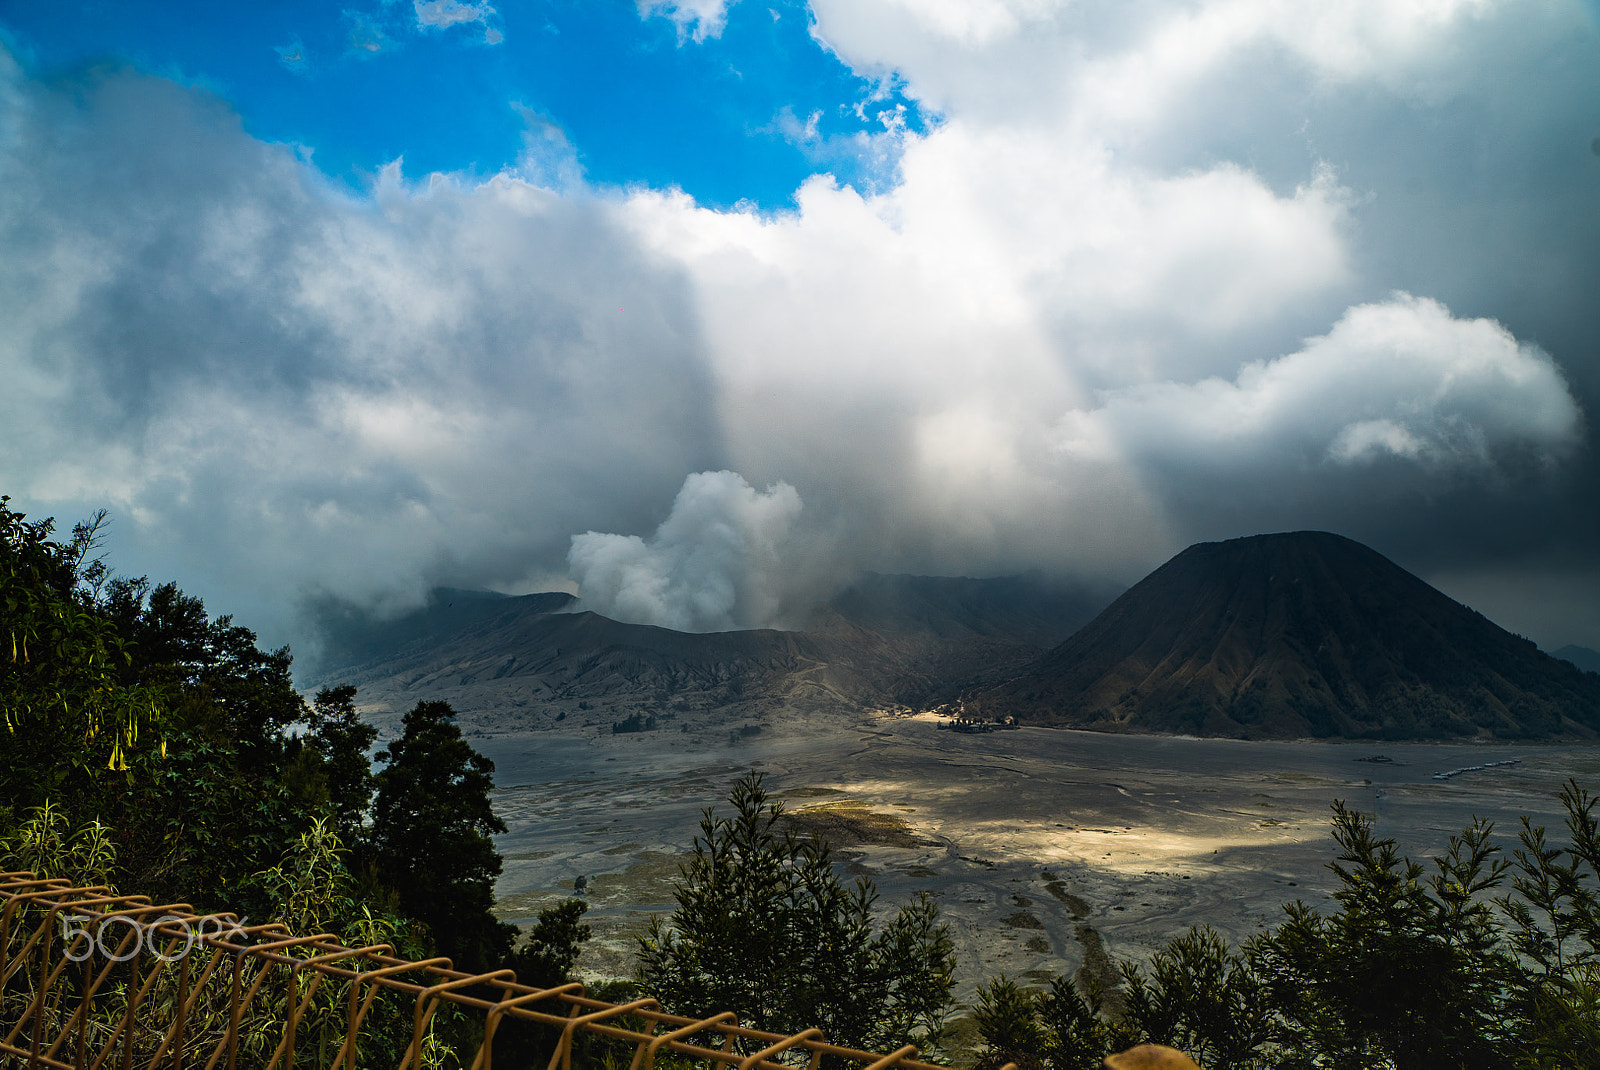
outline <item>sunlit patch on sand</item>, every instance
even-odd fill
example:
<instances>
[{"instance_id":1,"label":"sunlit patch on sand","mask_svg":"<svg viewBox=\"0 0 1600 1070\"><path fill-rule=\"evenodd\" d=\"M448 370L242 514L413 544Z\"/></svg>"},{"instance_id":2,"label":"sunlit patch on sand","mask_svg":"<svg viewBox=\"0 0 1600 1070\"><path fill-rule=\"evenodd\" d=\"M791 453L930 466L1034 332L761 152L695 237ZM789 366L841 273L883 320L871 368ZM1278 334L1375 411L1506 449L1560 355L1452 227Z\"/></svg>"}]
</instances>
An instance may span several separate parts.
<instances>
[{"instance_id":1,"label":"sunlit patch on sand","mask_svg":"<svg viewBox=\"0 0 1600 1070\"><path fill-rule=\"evenodd\" d=\"M848 847L865 844L898 847L913 847L936 844L919 837L910 824L898 815L875 812L867 804L853 801L832 803L785 812L782 821L804 836L814 836L827 841L835 847Z\"/></svg>"},{"instance_id":2,"label":"sunlit patch on sand","mask_svg":"<svg viewBox=\"0 0 1600 1070\"><path fill-rule=\"evenodd\" d=\"M957 945L959 999L972 999L977 982L1000 971L1038 981L1090 967L1110 978L1114 958L1143 956L1192 925L1208 924L1237 941L1279 922L1288 898L1319 905L1333 888L1328 812L1335 797L1376 815L1378 830L1418 857L1438 848L1477 812L1514 831L1519 812L1556 827L1554 791L1572 770L1600 775L1600 764L1590 752L1551 746L1384 744L1392 763L1357 763L1372 747L1124 736L1032 729L972 736L936 730L931 718L798 719L790 725L777 710L771 730L735 748L714 740L651 748L603 728L500 737L490 749L506 785L494 801L510 832L499 841L508 861L499 886L501 916L523 920L568 894L583 875L595 936L578 967L587 978L630 975L633 951L651 913L671 910L671 888L706 807L720 808L733 782L750 769L761 771L798 832L822 832L834 843L841 876L873 879L886 914L922 891L935 897ZM1435 783L1431 772L1499 760L1509 754L1523 762Z\"/></svg>"}]
</instances>

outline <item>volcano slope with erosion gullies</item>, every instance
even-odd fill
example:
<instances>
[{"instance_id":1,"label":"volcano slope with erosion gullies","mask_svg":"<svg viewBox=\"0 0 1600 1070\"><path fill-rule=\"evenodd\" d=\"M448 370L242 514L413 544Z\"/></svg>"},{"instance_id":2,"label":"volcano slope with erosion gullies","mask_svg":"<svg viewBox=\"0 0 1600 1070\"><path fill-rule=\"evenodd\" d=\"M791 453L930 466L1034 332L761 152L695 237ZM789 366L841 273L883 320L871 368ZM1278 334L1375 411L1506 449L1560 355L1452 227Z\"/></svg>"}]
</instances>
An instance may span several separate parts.
<instances>
[{"instance_id":1,"label":"volcano slope with erosion gullies","mask_svg":"<svg viewBox=\"0 0 1600 1070\"><path fill-rule=\"evenodd\" d=\"M870 709L904 709L945 701L960 687L1006 679L1087 622L1116 592L1056 584L1037 575L982 579L868 574L811 613L803 629L690 633L617 621L580 609L574 596L559 592L517 596L448 589L435 589L424 608L383 622L348 611L323 615L323 649L307 685L354 683L363 709L382 725L422 699L448 700L474 732L502 732L544 728L563 720L573 727L692 730L725 726L749 732L778 718L791 722Z\"/></svg>"},{"instance_id":2,"label":"volcano slope with erosion gullies","mask_svg":"<svg viewBox=\"0 0 1600 1070\"><path fill-rule=\"evenodd\" d=\"M1325 532L1292 532L1192 545L1130 589L1085 627L1011 680L979 692L971 705L985 716L1014 716L1027 723L1106 730L1252 738L1430 739L1594 739L1600 736L1600 676L1543 653L1531 641L1506 631L1360 543Z\"/></svg>"}]
</instances>

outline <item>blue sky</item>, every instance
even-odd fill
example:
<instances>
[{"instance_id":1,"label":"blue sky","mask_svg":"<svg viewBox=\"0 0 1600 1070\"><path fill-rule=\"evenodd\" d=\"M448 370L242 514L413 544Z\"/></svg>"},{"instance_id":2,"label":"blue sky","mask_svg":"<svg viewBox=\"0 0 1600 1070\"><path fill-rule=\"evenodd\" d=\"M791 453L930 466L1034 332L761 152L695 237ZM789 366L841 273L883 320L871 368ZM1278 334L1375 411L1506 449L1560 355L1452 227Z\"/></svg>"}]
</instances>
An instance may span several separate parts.
<instances>
[{"instance_id":1,"label":"blue sky","mask_svg":"<svg viewBox=\"0 0 1600 1070\"><path fill-rule=\"evenodd\" d=\"M83 3L0 0L0 491L30 515L112 511L116 566L176 581L279 641L304 642L309 607L335 602L386 611L416 604L431 586L575 590L589 607L624 619L703 629L789 624L862 570L984 576L1031 570L1128 584L1191 542L1310 527L1352 536L1542 645L1600 645L1600 150L1600 39L1592 0L890 0L567 2Z\"/></svg>"},{"instance_id":2,"label":"blue sky","mask_svg":"<svg viewBox=\"0 0 1600 1070\"><path fill-rule=\"evenodd\" d=\"M252 136L305 147L325 174L359 187L386 163L403 156L406 173L461 172L489 175L519 163L528 129L548 122L563 133L590 183L677 186L707 205L728 206L745 199L763 207L788 207L801 180L820 168L864 187L892 180L880 162L841 142L858 133L883 133L886 118L921 131L929 119L888 77L865 78L852 71L810 33L810 10L790 0L734 5L716 36L701 36L664 15L643 16L633 2L586 0L445 7L431 10L391 0L344 8L323 3L64 3L57 0L7 0L0 21L33 73L49 77L97 63L126 64L209 90L236 106Z\"/></svg>"}]
</instances>

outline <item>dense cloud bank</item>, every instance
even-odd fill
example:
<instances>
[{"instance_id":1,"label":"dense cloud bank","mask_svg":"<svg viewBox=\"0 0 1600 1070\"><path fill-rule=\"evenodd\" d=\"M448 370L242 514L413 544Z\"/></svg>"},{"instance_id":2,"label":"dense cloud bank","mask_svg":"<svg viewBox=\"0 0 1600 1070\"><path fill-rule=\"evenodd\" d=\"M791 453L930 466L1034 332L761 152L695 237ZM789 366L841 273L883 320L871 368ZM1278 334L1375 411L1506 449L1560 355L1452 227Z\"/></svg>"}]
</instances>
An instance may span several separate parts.
<instances>
[{"instance_id":1,"label":"dense cloud bank","mask_svg":"<svg viewBox=\"0 0 1600 1070\"><path fill-rule=\"evenodd\" d=\"M654 502L718 455L711 386L683 273L640 249L605 204L504 179L473 187L404 184L398 166L377 178L369 200L355 201L325 185L286 148L254 143L222 104L163 81L120 71L89 71L53 85L29 84L12 66L7 73L0 274L4 484L25 501L108 503L140 569L189 577L196 587L253 602L285 592L325 592L368 603L416 598L429 582L512 583L561 566L571 532L596 524L637 527L650 521Z\"/></svg>"},{"instance_id":2,"label":"dense cloud bank","mask_svg":"<svg viewBox=\"0 0 1600 1070\"><path fill-rule=\"evenodd\" d=\"M116 68L37 77L0 55L0 486L31 512L112 508L124 567L176 578L284 636L302 597L401 607L434 583L522 590L570 583L593 609L690 630L781 624L863 568L991 574L1029 567L1129 580L1189 541L1297 527L1330 527L1466 585L1510 567L1592 582L1594 480L1585 415L1600 388L1595 292L1600 166L1579 103L1600 93L1600 43L1582 7L1526 2L1082 4L1003 2L963 5L817 1L817 35L859 71L896 74L943 119L922 137L890 129L876 149L898 154L898 183L870 196L816 175L786 213L708 210L675 190L595 190L534 135L525 167L486 179L408 175L399 160L358 196L326 183L303 153L249 138L224 102L164 79ZM1538 638L1600 645L1600 616L1501 595L1500 613ZM725 4L640 4L680 21L686 49L719 30Z\"/></svg>"}]
</instances>

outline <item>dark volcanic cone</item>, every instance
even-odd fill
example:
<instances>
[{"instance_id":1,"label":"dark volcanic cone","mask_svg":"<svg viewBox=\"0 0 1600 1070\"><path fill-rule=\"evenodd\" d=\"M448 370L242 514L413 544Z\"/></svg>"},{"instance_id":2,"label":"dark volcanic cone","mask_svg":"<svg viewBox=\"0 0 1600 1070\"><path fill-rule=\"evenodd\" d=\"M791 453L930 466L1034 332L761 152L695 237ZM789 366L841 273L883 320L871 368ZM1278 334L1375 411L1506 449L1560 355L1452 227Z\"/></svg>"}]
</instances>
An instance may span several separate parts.
<instances>
[{"instance_id":1,"label":"dark volcanic cone","mask_svg":"<svg viewBox=\"0 0 1600 1070\"><path fill-rule=\"evenodd\" d=\"M1008 683L982 693L976 701L986 717L1011 714L1026 722L1115 730L1251 737L1437 738L1480 735L1502 738L1594 737L1600 727L1600 677L1542 653L1532 642L1502 629L1359 543L1330 533L1295 532L1192 545L1133 587L1090 623Z\"/></svg>"}]
</instances>

